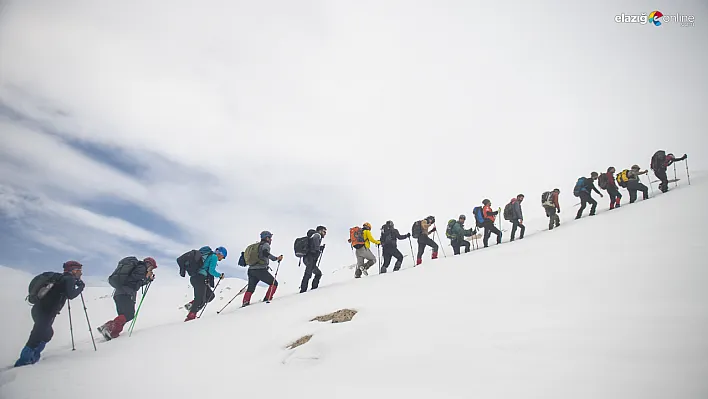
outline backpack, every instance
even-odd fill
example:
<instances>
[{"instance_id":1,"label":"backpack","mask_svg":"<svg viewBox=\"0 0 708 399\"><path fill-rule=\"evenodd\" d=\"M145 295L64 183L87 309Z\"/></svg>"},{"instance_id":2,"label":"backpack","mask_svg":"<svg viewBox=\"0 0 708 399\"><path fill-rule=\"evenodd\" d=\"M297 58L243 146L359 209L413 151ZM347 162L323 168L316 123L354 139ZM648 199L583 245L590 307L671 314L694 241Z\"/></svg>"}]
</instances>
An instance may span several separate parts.
<instances>
[{"instance_id":1,"label":"backpack","mask_svg":"<svg viewBox=\"0 0 708 399\"><path fill-rule=\"evenodd\" d=\"M351 243L352 247L357 248L357 249L363 247L365 245L363 233L363 229L357 226L350 228L350 237L349 242Z\"/></svg>"},{"instance_id":2,"label":"backpack","mask_svg":"<svg viewBox=\"0 0 708 399\"><path fill-rule=\"evenodd\" d=\"M133 256L129 256L119 261L117 266L113 273L109 276L108 281L112 287L117 289L122 287L126 285L128 278L140 262L137 258Z\"/></svg>"},{"instance_id":3,"label":"backpack","mask_svg":"<svg viewBox=\"0 0 708 399\"><path fill-rule=\"evenodd\" d=\"M204 260L206 256L213 254L213 252L210 247L206 246L196 250L192 250L185 253L176 259L180 269L180 276L185 277L185 273L191 277L198 273L200 269L204 266Z\"/></svg>"},{"instance_id":4,"label":"backpack","mask_svg":"<svg viewBox=\"0 0 708 399\"><path fill-rule=\"evenodd\" d=\"M607 173L603 173L599 175L598 180L598 185L601 189L606 190L608 186L608 178Z\"/></svg>"},{"instance_id":5,"label":"backpack","mask_svg":"<svg viewBox=\"0 0 708 399\"><path fill-rule=\"evenodd\" d=\"M248 266L252 266L258 264L260 260L259 256L260 242L257 242L250 245L245 249L244 254L244 258L245 262Z\"/></svg>"},{"instance_id":6,"label":"backpack","mask_svg":"<svg viewBox=\"0 0 708 399\"><path fill-rule=\"evenodd\" d=\"M28 289L28 296L26 297L26 301L33 305L37 305L51 290L54 286L62 277L62 273L50 272L44 272L34 277L30 282Z\"/></svg>"},{"instance_id":7,"label":"backpack","mask_svg":"<svg viewBox=\"0 0 708 399\"><path fill-rule=\"evenodd\" d=\"M541 199L543 207L544 206L555 206L552 201L552 194L554 194L550 191L547 191L543 193Z\"/></svg>"},{"instance_id":8,"label":"backpack","mask_svg":"<svg viewBox=\"0 0 708 399\"><path fill-rule=\"evenodd\" d=\"M617 184L621 187L626 188L627 186L628 178L628 174L629 170L625 169L621 173L617 174L616 179Z\"/></svg>"},{"instance_id":9,"label":"backpack","mask_svg":"<svg viewBox=\"0 0 708 399\"><path fill-rule=\"evenodd\" d=\"M300 237L295 240L294 244L294 248L295 256L299 258L306 256L309 252L310 243L310 239L317 231L313 229L309 229L305 237Z\"/></svg>"},{"instance_id":10,"label":"backpack","mask_svg":"<svg viewBox=\"0 0 708 399\"><path fill-rule=\"evenodd\" d=\"M578 197L580 196L580 192L584 190L585 183L586 179L585 177L580 177L577 181L573 191L574 196Z\"/></svg>"},{"instance_id":11,"label":"backpack","mask_svg":"<svg viewBox=\"0 0 708 399\"><path fill-rule=\"evenodd\" d=\"M414 223L411 230L411 236L416 239L419 238L422 232L422 220L421 220L414 222Z\"/></svg>"},{"instance_id":12,"label":"backpack","mask_svg":"<svg viewBox=\"0 0 708 399\"><path fill-rule=\"evenodd\" d=\"M380 242L385 246L393 246L397 244L397 237L395 237L394 233L394 229L386 226L388 225L384 225L381 229Z\"/></svg>"},{"instance_id":13,"label":"backpack","mask_svg":"<svg viewBox=\"0 0 708 399\"><path fill-rule=\"evenodd\" d=\"M452 234L452 230L457 220L453 219L450 219L447 224L446 233L446 237L451 240L455 238L456 237Z\"/></svg>"},{"instance_id":14,"label":"backpack","mask_svg":"<svg viewBox=\"0 0 708 399\"><path fill-rule=\"evenodd\" d=\"M482 206L478 206L473 209L473 213L475 217L476 226L479 227L483 227L484 221L485 220L483 214L483 208Z\"/></svg>"},{"instance_id":15,"label":"backpack","mask_svg":"<svg viewBox=\"0 0 708 399\"><path fill-rule=\"evenodd\" d=\"M504 207L503 214L504 219L509 221L513 219L513 200L510 202Z\"/></svg>"},{"instance_id":16,"label":"backpack","mask_svg":"<svg viewBox=\"0 0 708 399\"><path fill-rule=\"evenodd\" d=\"M658 150L652 157L650 163L651 169L655 171L662 168L665 162L666 156L666 154L664 150Z\"/></svg>"}]
</instances>

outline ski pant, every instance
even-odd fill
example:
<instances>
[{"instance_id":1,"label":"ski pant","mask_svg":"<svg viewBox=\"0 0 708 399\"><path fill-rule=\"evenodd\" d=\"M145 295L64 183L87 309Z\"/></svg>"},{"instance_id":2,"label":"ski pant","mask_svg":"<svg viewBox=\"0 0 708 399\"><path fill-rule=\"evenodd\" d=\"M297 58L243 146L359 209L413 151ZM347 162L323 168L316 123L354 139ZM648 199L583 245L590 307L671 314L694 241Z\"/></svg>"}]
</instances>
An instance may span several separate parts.
<instances>
[{"instance_id":1,"label":"ski pant","mask_svg":"<svg viewBox=\"0 0 708 399\"><path fill-rule=\"evenodd\" d=\"M514 219L510 221L512 223L511 236L510 241L514 241L517 228L520 229L519 239L523 239L525 232L525 227L523 224L519 223L519 219Z\"/></svg>"},{"instance_id":2,"label":"ski pant","mask_svg":"<svg viewBox=\"0 0 708 399\"><path fill-rule=\"evenodd\" d=\"M454 255L458 255L460 254L460 250L463 246L465 249L465 253L466 253L470 252L470 248L471 244L470 242L463 239L464 238L461 238L457 239L451 240L451 247L452 245Z\"/></svg>"},{"instance_id":3,"label":"ski pant","mask_svg":"<svg viewBox=\"0 0 708 399\"><path fill-rule=\"evenodd\" d=\"M269 269L255 269L249 268L247 275L248 275L248 285L246 293L244 295L243 303L249 303L251 296L259 282L262 282L269 285L263 300L270 300L277 289L278 283L268 270Z\"/></svg>"},{"instance_id":4,"label":"ski pant","mask_svg":"<svg viewBox=\"0 0 708 399\"><path fill-rule=\"evenodd\" d=\"M303 257L303 262L305 265L305 270L301 284L300 289L300 293L307 292L309 281L314 274L314 278L312 282L312 290L317 289L321 278L322 277L322 273L317 264L320 255L319 253L315 254L309 253Z\"/></svg>"},{"instance_id":5,"label":"ski pant","mask_svg":"<svg viewBox=\"0 0 708 399\"><path fill-rule=\"evenodd\" d=\"M662 182L659 185L659 189L663 192L669 191L668 190L668 182L667 171L664 167L664 169L656 170L654 172L655 176Z\"/></svg>"},{"instance_id":6,"label":"ski pant","mask_svg":"<svg viewBox=\"0 0 708 399\"><path fill-rule=\"evenodd\" d=\"M590 193L583 191L580 194L581 204L576 216L576 219L579 219L582 215L582 214L588 203L591 204L590 214L591 216L595 214L597 205L597 201L593 199Z\"/></svg>"},{"instance_id":7,"label":"ski pant","mask_svg":"<svg viewBox=\"0 0 708 399\"><path fill-rule=\"evenodd\" d=\"M439 248L437 243L427 235L423 235L421 234L418 239L418 248L417 259L421 259L424 253L426 246L430 246L435 254L437 253Z\"/></svg>"},{"instance_id":8,"label":"ski pant","mask_svg":"<svg viewBox=\"0 0 708 399\"><path fill-rule=\"evenodd\" d=\"M57 315L53 313L48 313L36 305L31 308L31 313L34 324L27 342L26 346L33 349L37 348L41 342L47 343L52 339L54 332L52 326Z\"/></svg>"},{"instance_id":9,"label":"ski pant","mask_svg":"<svg viewBox=\"0 0 708 399\"><path fill-rule=\"evenodd\" d=\"M380 271L382 273L386 272L387 268L390 264L392 258L396 257L396 262L393 271L399 271L403 261L403 255L397 247L385 246L383 248L383 264Z\"/></svg>"},{"instance_id":10,"label":"ski pant","mask_svg":"<svg viewBox=\"0 0 708 399\"><path fill-rule=\"evenodd\" d=\"M198 273L191 277L190 278L190 282L194 289L194 300L190 310L191 313L197 313L207 303L211 302L215 297L214 292L209 288L208 284L208 280L207 276L202 275Z\"/></svg>"},{"instance_id":11,"label":"ski pant","mask_svg":"<svg viewBox=\"0 0 708 399\"><path fill-rule=\"evenodd\" d=\"M622 196L622 195L616 187L610 187L608 184L607 191L610 198L610 209L614 209L616 207L620 207L620 203ZM631 198L631 193L630 196Z\"/></svg>"},{"instance_id":12,"label":"ski pant","mask_svg":"<svg viewBox=\"0 0 708 399\"><path fill-rule=\"evenodd\" d=\"M136 296L129 295L123 294L118 294L113 297L114 301L116 305L117 314L125 317L125 321L128 322L132 320L135 316L135 312Z\"/></svg>"},{"instance_id":13,"label":"ski pant","mask_svg":"<svg viewBox=\"0 0 708 399\"><path fill-rule=\"evenodd\" d=\"M361 268L362 266L367 269L371 267L376 262L376 258L370 249L365 246L360 247L362 248L356 248L355 252L357 259L357 266L355 270L355 277L360 277L362 273Z\"/></svg>"},{"instance_id":14,"label":"ski pant","mask_svg":"<svg viewBox=\"0 0 708 399\"><path fill-rule=\"evenodd\" d=\"M549 230L553 230L554 226L557 227L560 225L560 219L558 215L557 216L557 211L555 207L550 207L544 206L546 213L546 215L550 218L549 223Z\"/></svg>"},{"instance_id":15,"label":"ski pant","mask_svg":"<svg viewBox=\"0 0 708 399\"><path fill-rule=\"evenodd\" d=\"M483 238L483 243L484 247L488 247L488 242L490 237L492 233L496 234L497 238L497 244L500 244L502 239L502 234L500 230L495 226L493 221L489 220L484 220L483 226L485 230Z\"/></svg>"},{"instance_id":16,"label":"ski pant","mask_svg":"<svg viewBox=\"0 0 708 399\"><path fill-rule=\"evenodd\" d=\"M634 203L637 198L637 191L641 191L643 195L643 199L645 200L649 198L648 187L644 185L638 180L629 180L627 184L627 188L629 192L630 199L630 203Z\"/></svg>"}]
</instances>

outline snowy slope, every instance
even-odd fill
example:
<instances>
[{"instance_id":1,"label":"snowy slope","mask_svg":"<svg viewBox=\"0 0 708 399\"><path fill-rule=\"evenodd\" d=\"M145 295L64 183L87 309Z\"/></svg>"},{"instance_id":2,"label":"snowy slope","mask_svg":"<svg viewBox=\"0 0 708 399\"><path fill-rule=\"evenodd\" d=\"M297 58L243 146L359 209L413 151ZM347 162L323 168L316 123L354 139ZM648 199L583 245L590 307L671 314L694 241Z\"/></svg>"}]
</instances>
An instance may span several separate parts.
<instances>
[{"instance_id":1,"label":"snowy slope","mask_svg":"<svg viewBox=\"0 0 708 399\"><path fill-rule=\"evenodd\" d=\"M183 324L184 312L178 309L186 299L187 287L156 286L134 335L98 345L98 353L92 349L78 303L74 301L77 350L72 353L64 325L57 321L57 333L40 364L0 373L0 398L60 398L249 397L359 398L363 397L454 398L708 398L708 276L703 229L707 219L703 200L708 196L708 179L702 177L693 179L694 184L618 210L564 224L557 230L530 235L527 239L452 258L430 261L428 251L422 267L352 281L350 272L335 273L345 279L304 295L286 295L296 287L286 287L273 302L240 309L236 305L217 316L213 304L201 320ZM110 298L100 301L98 288L86 295L94 327L113 315ZM342 308L352 308L360 311L351 322L339 324L309 322L314 317ZM2 320L18 320L26 336L28 306ZM12 339L15 348L3 348L3 363L18 353L23 342ZM306 334L314 334L311 341L291 351L284 347ZM229 291L240 288L234 280Z\"/></svg>"}]
</instances>

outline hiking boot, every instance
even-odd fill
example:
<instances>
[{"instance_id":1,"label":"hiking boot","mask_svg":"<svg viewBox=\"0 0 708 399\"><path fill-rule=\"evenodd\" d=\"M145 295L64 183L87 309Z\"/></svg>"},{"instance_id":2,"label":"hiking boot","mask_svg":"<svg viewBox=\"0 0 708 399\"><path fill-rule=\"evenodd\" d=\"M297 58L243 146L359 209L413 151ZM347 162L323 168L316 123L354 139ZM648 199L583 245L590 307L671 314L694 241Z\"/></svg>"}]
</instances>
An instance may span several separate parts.
<instances>
[{"instance_id":1,"label":"hiking boot","mask_svg":"<svg viewBox=\"0 0 708 399\"><path fill-rule=\"evenodd\" d=\"M194 320L197 316L195 312L189 312L185 320L184 321L186 322L192 320Z\"/></svg>"},{"instance_id":2,"label":"hiking boot","mask_svg":"<svg viewBox=\"0 0 708 399\"><path fill-rule=\"evenodd\" d=\"M14 367L18 367L32 364L36 363L38 359L35 353L35 350L26 346L22 350L19 359L15 362Z\"/></svg>"},{"instance_id":3,"label":"hiking boot","mask_svg":"<svg viewBox=\"0 0 708 399\"><path fill-rule=\"evenodd\" d=\"M246 307L250 305L250 302L243 302L241 307L244 308L242 307Z\"/></svg>"},{"instance_id":4,"label":"hiking boot","mask_svg":"<svg viewBox=\"0 0 708 399\"><path fill-rule=\"evenodd\" d=\"M431 259L437 259L438 257L438 252L436 251L432 253L432 255Z\"/></svg>"},{"instance_id":5,"label":"hiking boot","mask_svg":"<svg viewBox=\"0 0 708 399\"><path fill-rule=\"evenodd\" d=\"M422 258L417 258L416 265L417 267L417 265L421 265L422 263Z\"/></svg>"},{"instance_id":6,"label":"hiking boot","mask_svg":"<svg viewBox=\"0 0 708 399\"><path fill-rule=\"evenodd\" d=\"M380 271L380 275L381 274L387 273L387 268L385 267L381 267Z\"/></svg>"},{"instance_id":7,"label":"hiking boot","mask_svg":"<svg viewBox=\"0 0 708 399\"><path fill-rule=\"evenodd\" d=\"M360 266L359 267L359 271L363 274L367 276L368 276L368 272L365 266L366 265L362 265ZM360 274L359 277L361 276Z\"/></svg>"},{"instance_id":8,"label":"hiking boot","mask_svg":"<svg viewBox=\"0 0 708 399\"><path fill-rule=\"evenodd\" d=\"M98 327L97 329L100 334L108 341L112 339L112 329L113 321L108 321L103 325Z\"/></svg>"},{"instance_id":9,"label":"hiking boot","mask_svg":"<svg viewBox=\"0 0 708 399\"><path fill-rule=\"evenodd\" d=\"M184 305L184 309L188 311L188 312L190 311L193 304L194 300L193 300L188 303Z\"/></svg>"}]
</instances>

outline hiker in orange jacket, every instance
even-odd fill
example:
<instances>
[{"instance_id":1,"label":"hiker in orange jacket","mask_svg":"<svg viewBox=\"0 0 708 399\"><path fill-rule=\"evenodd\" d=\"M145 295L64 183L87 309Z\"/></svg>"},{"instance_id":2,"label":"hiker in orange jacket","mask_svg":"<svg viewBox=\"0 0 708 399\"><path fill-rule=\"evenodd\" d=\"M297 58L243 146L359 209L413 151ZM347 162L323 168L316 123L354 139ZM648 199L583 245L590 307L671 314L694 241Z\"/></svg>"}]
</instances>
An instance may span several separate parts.
<instances>
[{"instance_id":1,"label":"hiker in orange jacket","mask_svg":"<svg viewBox=\"0 0 708 399\"><path fill-rule=\"evenodd\" d=\"M496 234L497 238L497 244L500 244L502 239L502 234L500 230L494 225L495 221L498 211L493 211L491 207L491 201L488 199L484 199L483 202L484 207L482 212L484 219L483 226L485 230L483 240L484 248L488 247L488 242L490 237L492 233Z\"/></svg>"}]
</instances>

